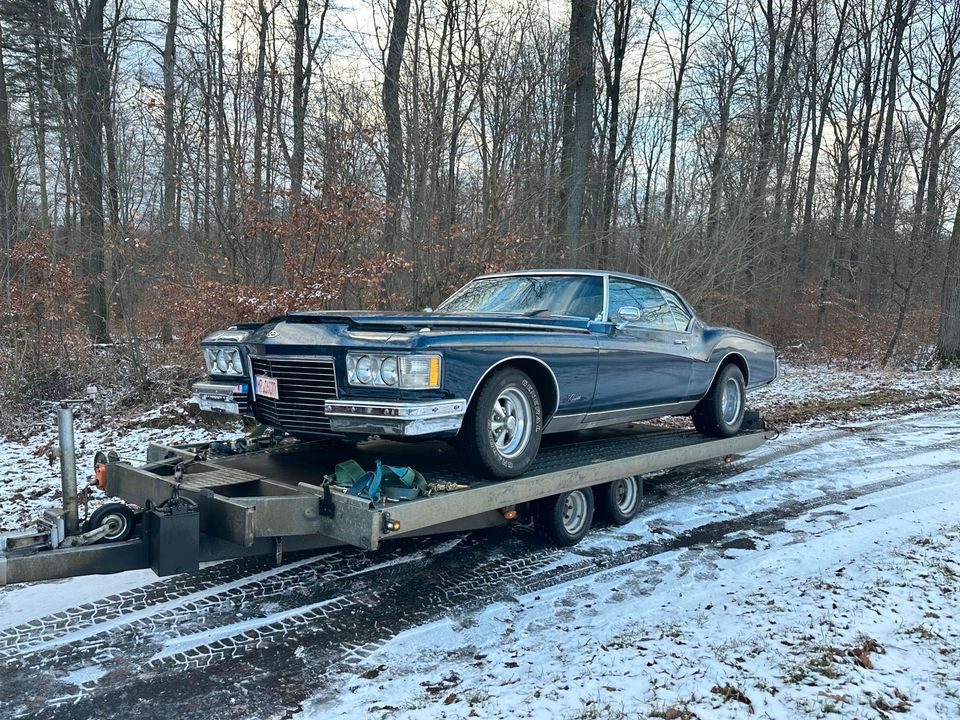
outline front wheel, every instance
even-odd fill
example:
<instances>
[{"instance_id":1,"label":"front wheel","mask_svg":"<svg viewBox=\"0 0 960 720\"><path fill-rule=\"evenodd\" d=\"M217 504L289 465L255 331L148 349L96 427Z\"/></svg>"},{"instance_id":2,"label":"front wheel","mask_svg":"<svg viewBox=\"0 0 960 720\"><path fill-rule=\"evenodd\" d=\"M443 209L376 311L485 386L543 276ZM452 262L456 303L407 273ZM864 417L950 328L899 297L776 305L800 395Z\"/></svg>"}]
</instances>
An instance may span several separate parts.
<instances>
[{"instance_id":1,"label":"front wheel","mask_svg":"<svg viewBox=\"0 0 960 720\"><path fill-rule=\"evenodd\" d=\"M105 525L110 525L110 530L97 542L106 543L119 542L129 539L133 534L136 523L136 516L132 509L121 503L108 503L94 511L87 521L85 531L88 532L99 528Z\"/></svg>"},{"instance_id":2,"label":"front wheel","mask_svg":"<svg viewBox=\"0 0 960 720\"><path fill-rule=\"evenodd\" d=\"M745 381L740 368L731 363L726 365L721 369L709 391L693 411L692 418L695 426L702 434L715 437L730 437L739 433L743 420L746 406L745 397Z\"/></svg>"},{"instance_id":3,"label":"front wheel","mask_svg":"<svg viewBox=\"0 0 960 720\"><path fill-rule=\"evenodd\" d=\"M496 371L485 381L469 410L457 438L458 451L472 470L496 479L514 478L526 471L538 453L543 427L543 414L541 400L535 384L527 374L515 368L508 367Z\"/></svg>"}]
</instances>

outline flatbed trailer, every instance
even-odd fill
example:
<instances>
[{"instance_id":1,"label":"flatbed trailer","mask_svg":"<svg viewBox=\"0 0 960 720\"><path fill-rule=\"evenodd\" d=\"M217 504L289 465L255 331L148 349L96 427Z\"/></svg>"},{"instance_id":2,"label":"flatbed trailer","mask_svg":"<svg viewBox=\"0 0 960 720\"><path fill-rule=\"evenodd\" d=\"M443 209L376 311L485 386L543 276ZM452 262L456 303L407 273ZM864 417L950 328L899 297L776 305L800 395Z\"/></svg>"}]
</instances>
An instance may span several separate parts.
<instances>
[{"instance_id":1,"label":"flatbed trailer","mask_svg":"<svg viewBox=\"0 0 960 720\"><path fill-rule=\"evenodd\" d=\"M383 542L408 537L489 527L531 518L542 532L559 544L575 544L589 529L595 510L615 522L627 522L642 508L642 475L700 462L744 454L757 448L771 436L759 414L749 412L740 433L730 438L710 438L693 431L635 425L547 437L532 468L519 478L503 481L482 480L458 463L455 452L445 443L368 441L346 451L341 443L326 441L286 441L247 452L217 455L211 444L184 446L151 444L140 467L102 454L97 472L106 494L123 499L122 512L103 515L98 527L78 525L75 506L48 512L38 529L0 536L0 585L151 567L160 576L196 570L200 562L261 554L275 554L280 563L283 552L337 546L376 550ZM330 481L336 464L348 458L371 470L375 463L416 467L429 484L429 494L406 500L375 499L349 494ZM66 415L60 414L64 498L71 498L72 436L64 438ZM106 542L125 517L136 518L132 538ZM135 516L126 506L138 508Z\"/></svg>"}]
</instances>

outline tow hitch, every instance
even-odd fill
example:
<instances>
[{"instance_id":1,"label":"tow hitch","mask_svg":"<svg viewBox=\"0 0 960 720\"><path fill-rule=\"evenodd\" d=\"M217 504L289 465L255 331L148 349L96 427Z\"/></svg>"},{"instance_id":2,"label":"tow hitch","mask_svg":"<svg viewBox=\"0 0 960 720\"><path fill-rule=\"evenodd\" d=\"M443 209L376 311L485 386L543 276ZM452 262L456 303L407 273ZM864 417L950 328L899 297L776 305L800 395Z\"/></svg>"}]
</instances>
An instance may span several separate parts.
<instances>
[{"instance_id":1,"label":"tow hitch","mask_svg":"<svg viewBox=\"0 0 960 720\"><path fill-rule=\"evenodd\" d=\"M57 410L59 443L56 453L60 460L61 476L62 508L46 510L34 529L0 535L0 552L9 553L14 551L45 550L86 546L106 540L112 542L128 539L133 533L138 518L132 509L121 503L110 503L96 510L82 527L79 518L79 494L77 486L76 455L74 437L74 406L87 401L83 400L62 400Z\"/></svg>"}]
</instances>

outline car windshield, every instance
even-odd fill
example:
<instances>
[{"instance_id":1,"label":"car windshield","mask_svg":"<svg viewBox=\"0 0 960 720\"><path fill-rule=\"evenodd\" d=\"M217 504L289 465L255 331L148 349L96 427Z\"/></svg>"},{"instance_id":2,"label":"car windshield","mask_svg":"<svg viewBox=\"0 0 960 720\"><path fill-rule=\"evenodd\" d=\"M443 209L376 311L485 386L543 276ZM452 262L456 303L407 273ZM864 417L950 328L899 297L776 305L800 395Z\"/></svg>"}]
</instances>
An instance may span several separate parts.
<instances>
[{"instance_id":1,"label":"car windshield","mask_svg":"<svg viewBox=\"0 0 960 720\"><path fill-rule=\"evenodd\" d=\"M475 279L460 289L438 307L438 311L454 313L507 313L511 314L572 316L598 320L603 310L603 280L601 276L583 275L537 275L533 274Z\"/></svg>"}]
</instances>

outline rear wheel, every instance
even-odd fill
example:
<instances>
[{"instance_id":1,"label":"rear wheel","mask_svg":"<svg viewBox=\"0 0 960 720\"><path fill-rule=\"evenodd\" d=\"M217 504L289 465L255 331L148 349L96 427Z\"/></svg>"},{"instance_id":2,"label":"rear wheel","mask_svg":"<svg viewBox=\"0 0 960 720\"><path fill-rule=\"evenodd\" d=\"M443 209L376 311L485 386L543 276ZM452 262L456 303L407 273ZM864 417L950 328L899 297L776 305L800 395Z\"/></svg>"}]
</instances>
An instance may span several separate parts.
<instances>
[{"instance_id":1,"label":"rear wheel","mask_svg":"<svg viewBox=\"0 0 960 720\"><path fill-rule=\"evenodd\" d=\"M596 514L604 520L616 525L624 525L634 518L640 509L643 497L641 480L636 475L623 478L595 487L596 504Z\"/></svg>"},{"instance_id":2,"label":"rear wheel","mask_svg":"<svg viewBox=\"0 0 960 720\"><path fill-rule=\"evenodd\" d=\"M739 367L731 363L722 367L709 391L693 411L692 418L695 426L702 434L717 437L729 437L737 434L741 428L745 411L745 383L743 375Z\"/></svg>"},{"instance_id":3,"label":"rear wheel","mask_svg":"<svg viewBox=\"0 0 960 720\"><path fill-rule=\"evenodd\" d=\"M540 500L535 503L533 513L534 524L539 533L555 544L564 547L575 545L585 536L591 527L594 511L594 497L591 488L584 488L563 493Z\"/></svg>"},{"instance_id":4,"label":"rear wheel","mask_svg":"<svg viewBox=\"0 0 960 720\"><path fill-rule=\"evenodd\" d=\"M469 410L457 438L458 451L472 470L496 479L516 477L526 471L535 458L539 449L543 425L542 405L536 386L527 374L515 368L507 367L493 373L484 383Z\"/></svg>"}]
</instances>

